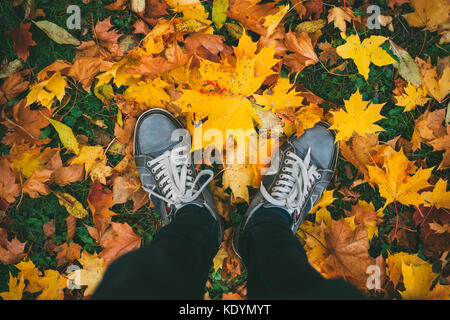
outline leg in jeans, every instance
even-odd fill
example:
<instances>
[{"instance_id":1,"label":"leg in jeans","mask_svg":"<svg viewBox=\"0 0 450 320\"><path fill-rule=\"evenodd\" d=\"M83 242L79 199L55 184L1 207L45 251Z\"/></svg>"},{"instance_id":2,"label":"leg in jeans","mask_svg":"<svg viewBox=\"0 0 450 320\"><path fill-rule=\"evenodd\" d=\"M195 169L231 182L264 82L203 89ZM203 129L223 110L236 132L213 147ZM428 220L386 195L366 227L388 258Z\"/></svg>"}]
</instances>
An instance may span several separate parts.
<instances>
[{"instance_id":1,"label":"leg in jeans","mask_svg":"<svg viewBox=\"0 0 450 320\"><path fill-rule=\"evenodd\" d=\"M311 267L307 260L304 249L289 227L289 217L281 210L274 208L260 209L249 222L242 236L240 248L244 262L248 270L248 299L357 299L362 297L358 290L344 280L327 280Z\"/></svg>"},{"instance_id":2,"label":"leg in jeans","mask_svg":"<svg viewBox=\"0 0 450 320\"><path fill-rule=\"evenodd\" d=\"M212 261L218 249L217 239L218 235L218 228L217 223L211 215L203 208L197 206L189 205L181 209L171 223L159 231L149 246L127 254L115 261L108 269L101 283L91 299L203 299L209 270L212 265Z\"/></svg>"}]
</instances>

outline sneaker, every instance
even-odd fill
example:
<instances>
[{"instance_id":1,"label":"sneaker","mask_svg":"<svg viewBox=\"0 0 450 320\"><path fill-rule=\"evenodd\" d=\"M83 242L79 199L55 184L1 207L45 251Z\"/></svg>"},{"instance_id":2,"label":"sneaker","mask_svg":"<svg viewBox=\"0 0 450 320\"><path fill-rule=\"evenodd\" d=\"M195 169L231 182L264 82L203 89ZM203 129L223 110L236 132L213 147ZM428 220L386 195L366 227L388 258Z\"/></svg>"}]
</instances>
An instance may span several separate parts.
<instances>
[{"instance_id":1,"label":"sneaker","mask_svg":"<svg viewBox=\"0 0 450 320\"><path fill-rule=\"evenodd\" d=\"M219 225L219 244L222 240L223 230L221 219L217 212L209 185L214 175L212 170L202 170L197 174L193 164L193 156L191 152L191 138L189 133L184 127L174 116L164 109L154 108L143 113L137 120L134 137L134 158L143 189L148 192L150 197L163 221L163 225L169 224L180 209L187 205L195 205L201 208L206 208Z\"/></svg>"},{"instance_id":2,"label":"sneaker","mask_svg":"<svg viewBox=\"0 0 450 320\"><path fill-rule=\"evenodd\" d=\"M279 149L278 158L273 159L272 165L278 163L277 170L265 174L259 191L250 204L248 209L234 233L233 244L234 251L239 255L239 239L252 216L261 208L278 208L288 215L292 232L296 233L301 224L314 205L321 197L334 175L338 154L338 145L335 141L335 132L328 129L330 125L324 122L320 122L312 128L307 130L302 136L298 137L293 136Z\"/></svg>"}]
</instances>

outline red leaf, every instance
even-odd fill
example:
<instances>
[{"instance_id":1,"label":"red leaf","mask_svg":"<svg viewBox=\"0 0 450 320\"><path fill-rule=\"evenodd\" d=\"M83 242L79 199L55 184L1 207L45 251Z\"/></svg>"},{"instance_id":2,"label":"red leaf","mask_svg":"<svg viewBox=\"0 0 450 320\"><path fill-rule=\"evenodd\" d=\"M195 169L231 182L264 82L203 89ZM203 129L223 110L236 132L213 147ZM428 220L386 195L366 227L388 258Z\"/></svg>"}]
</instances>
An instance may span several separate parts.
<instances>
[{"instance_id":1,"label":"red leaf","mask_svg":"<svg viewBox=\"0 0 450 320\"><path fill-rule=\"evenodd\" d=\"M36 43L32 39L32 34L28 31L31 25L31 21L30 23L20 24L19 28L14 30L8 31L7 34L10 35L13 40L14 48L16 52L18 57L24 61L26 61L29 56L29 52L28 47L31 46L36 46Z\"/></svg>"}]
</instances>

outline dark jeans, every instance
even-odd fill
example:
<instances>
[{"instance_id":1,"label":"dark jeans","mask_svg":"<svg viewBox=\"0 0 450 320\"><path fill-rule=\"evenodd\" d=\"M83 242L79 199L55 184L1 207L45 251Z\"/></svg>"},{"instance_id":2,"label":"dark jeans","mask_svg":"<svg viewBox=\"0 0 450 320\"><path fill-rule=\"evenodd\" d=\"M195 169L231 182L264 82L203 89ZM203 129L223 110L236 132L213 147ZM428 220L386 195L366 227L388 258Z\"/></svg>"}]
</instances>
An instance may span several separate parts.
<instances>
[{"instance_id":1,"label":"dark jeans","mask_svg":"<svg viewBox=\"0 0 450 320\"><path fill-rule=\"evenodd\" d=\"M218 250L217 237L217 225L209 213L194 206L186 206L169 225L159 231L149 246L126 254L110 265L101 283L93 295L91 299L203 299L208 273L212 265L212 261ZM240 241L240 251L248 271L248 281L247 285L248 299L357 299L362 297L358 290L343 280L326 280L309 265L304 249L290 230L286 216L281 212L265 209L256 213L249 222Z\"/></svg>"}]
</instances>

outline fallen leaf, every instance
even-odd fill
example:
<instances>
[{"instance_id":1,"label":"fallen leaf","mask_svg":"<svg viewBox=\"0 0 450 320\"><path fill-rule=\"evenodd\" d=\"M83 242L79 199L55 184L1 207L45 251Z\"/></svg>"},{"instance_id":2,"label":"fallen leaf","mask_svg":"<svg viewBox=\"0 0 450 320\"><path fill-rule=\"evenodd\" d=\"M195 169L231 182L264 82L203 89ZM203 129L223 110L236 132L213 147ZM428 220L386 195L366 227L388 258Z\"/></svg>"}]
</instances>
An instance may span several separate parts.
<instances>
[{"instance_id":1,"label":"fallen leaf","mask_svg":"<svg viewBox=\"0 0 450 320\"><path fill-rule=\"evenodd\" d=\"M450 67L448 64L448 60L445 60L446 62L442 68L442 72L438 73L437 68L432 66L430 60L425 61L416 56L415 61L418 67L422 78L423 84L426 88L428 93L434 98L439 101L443 100L450 91Z\"/></svg>"},{"instance_id":2,"label":"fallen leaf","mask_svg":"<svg viewBox=\"0 0 450 320\"><path fill-rule=\"evenodd\" d=\"M402 150L398 152L393 152L391 156L385 158L383 168L376 166L368 166L370 181L378 185L381 197L386 198L385 206L394 201L397 201L406 205L410 205L411 204L417 206L425 201L418 192L429 186L428 180L434 168L422 169L418 169L411 177L413 163L407 159Z\"/></svg>"},{"instance_id":3,"label":"fallen leaf","mask_svg":"<svg viewBox=\"0 0 450 320\"><path fill-rule=\"evenodd\" d=\"M24 61L27 61L29 54L29 46L34 46L38 45L32 40L32 34L28 31L32 23L20 23L19 28L14 30L8 31L7 34L10 35L13 40L14 45L14 49L18 57Z\"/></svg>"},{"instance_id":4,"label":"fallen leaf","mask_svg":"<svg viewBox=\"0 0 450 320\"><path fill-rule=\"evenodd\" d=\"M25 286L24 278L22 277L13 277L11 273L9 273L9 281L8 285L9 291L0 293L0 297L4 300L22 300L23 293Z\"/></svg>"},{"instance_id":5,"label":"fallen leaf","mask_svg":"<svg viewBox=\"0 0 450 320\"><path fill-rule=\"evenodd\" d=\"M11 164L5 159L0 159L0 197L10 203L14 202L16 198L20 195L21 189L20 185L16 181L16 172L12 168Z\"/></svg>"},{"instance_id":6,"label":"fallen leaf","mask_svg":"<svg viewBox=\"0 0 450 320\"><path fill-rule=\"evenodd\" d=\"M57 43L63 45L65 44L70 45L78 46L82 43L70 34L69 32L55 24L51 22L46 20L41 21L33 22L37 27L46 33L48 37Z\"/></svg>"},{"instance_id":7,"label":"fallen leaf","mask_svg":"<svg viewBox=\"0 0 450 320\"><path fill-rule=\"evenodd\" d=\"M395 63L396 61L385 51L379 46L389 39L381 36L372 36L366 39L361 42L358 35L351 35L346 38L347 43L336 48L338 55L345 59L352 59L357 67L360 74L367 80L369 76L370 64L372 63L378 66L383 66Z\"/></svg>"},{"instance_id":8,"label":"fallen leaf","mask_svg":"<svg viewBox=\"0 0 450 320\"><path fill-rule=\"evenodd\" d=\"M403 78L416 87L420 87L422 84L421 75L418 67L414 60L410 55L408 51L398 46L391 40L389 40L391 48L394 54L398 57L400 61L392 64L397 70L398 68L399 73Z\"/></svg>"},{"instance_id":9,"label":"fallen leaf","mask_svg":"<svg viewBox=\"0 0 450 320\"><path fill-rule=\"evenodd\" d=\"M417 27L426 27L426 29L431 31L435 31L439 24L448 23L450 18L449 14L450 10L450 3L445 0L436 0L432 2L428 1L418 0L410 0L409 2L415 11L404 15L403 16L406 20L410 26Z\"/></svg>"},{"instance_id":10,"label":"fallen leaf","mask_svg":"<svg viewBox=\"0 0 450 320\"><path fill-rule=\"evenodd\" d=\"M134 232L130 225L126 223L119 223L111 222L111 227L115 235L111 238L102 242L101 245L104 249L99 255L101 257L105 259L105 263L108 265L121 256L126 253L138 249L141 245L141 238L137 235Z\"/></svg>"},{"instance_id":11,"label":"fallen leaf","mask_svg":"<svg viewBox=\"0 0 450 320\"><path fill-rule=\"evenodd\" d=\"M352 137L355 132L361 135L373 134L379 131L384 131L383 128L374 123L386 117L379 114L384 104L378 104L370 103L370 101L363 101L359 89L351 96L349 100L344 100L345 106L345 110L341 109L336 111L330 111L333 116L333 125L329 128L337 130L336 141L345 141Z\"/></svg>"},{"instance_id":12,"label":"fallen leaf","mask_svg":"<svg viewBox=\"0 0 450 320\"><path fill-rule=\"evenodd\" d=\"M56 130L61 141L66 149L67 149L78 155L80 151L78 142L74 135L72 130L70 127L63 123L47 117L45 117L55 129Z\"/></svg>"},{"instance_id":13,"label":"fallen leaf","mask_svg":"<svg viewBox=\"0 0 450 320\"><path fill-rule=\"evenodd\" d=\"M352 10L346 7L334 7L329 10L328 19L328 23L329 23L333 22L335 27L345 34L346 32L346 21L351 22L354 17Z\"/></svg>"},{"instance_id":14,"label":"fallen leaf","mask_svg":"<svg viewBox=\"0 0 450 320\"><path fill-rule=\"evenodd\" d=\"M60 204L61 205L65 207L69 214L70 214L76 218L81 219L88 215L88 213L77 199L71 195L67 193L58 192L54 192L55 196L57 197Z\"/></svg>"},{"instance_id":15,"label":"fallen leaf","mask_svg":"<svg viewBox=\"0 0 450 320\"><path fill-rule=\"evenodd\" d=\"M16 237L10 241L8 241L7 233L7 229L0 228L0 262L6 265L14 263L22 259L25 255L24 249L25 249L26 242L22 243Z\"/></svg>"},{"instance_id":16,"label":"fallen leaf","mask_svg":"<svg viewBox=\"0 0 450 320\"><path fill-rule=\"evenodd\" d=\"M98 285L101 281L106 270L106 265L104 259L96 254L90 254L86 251L82 251L81 258L78 260L82 267L82 269L69 274L69 279L79 279L76 284L83 286L87 286L84 295L87 296L91 295L95 290Z\"/></svg>"},{"instance_id":17,"label":"fallen leaf","mask_svg":"<svg viewBox=\"0 0 450 320\"><path fill-rule=\"evenodd\" d=\"M72 241L69 245L66 243L56 247L54 250L57 254L58 267L65 263L69 263L80 258L81 254L82 247L79 245L73 242Z\"/></svg>"}]
</instances>

